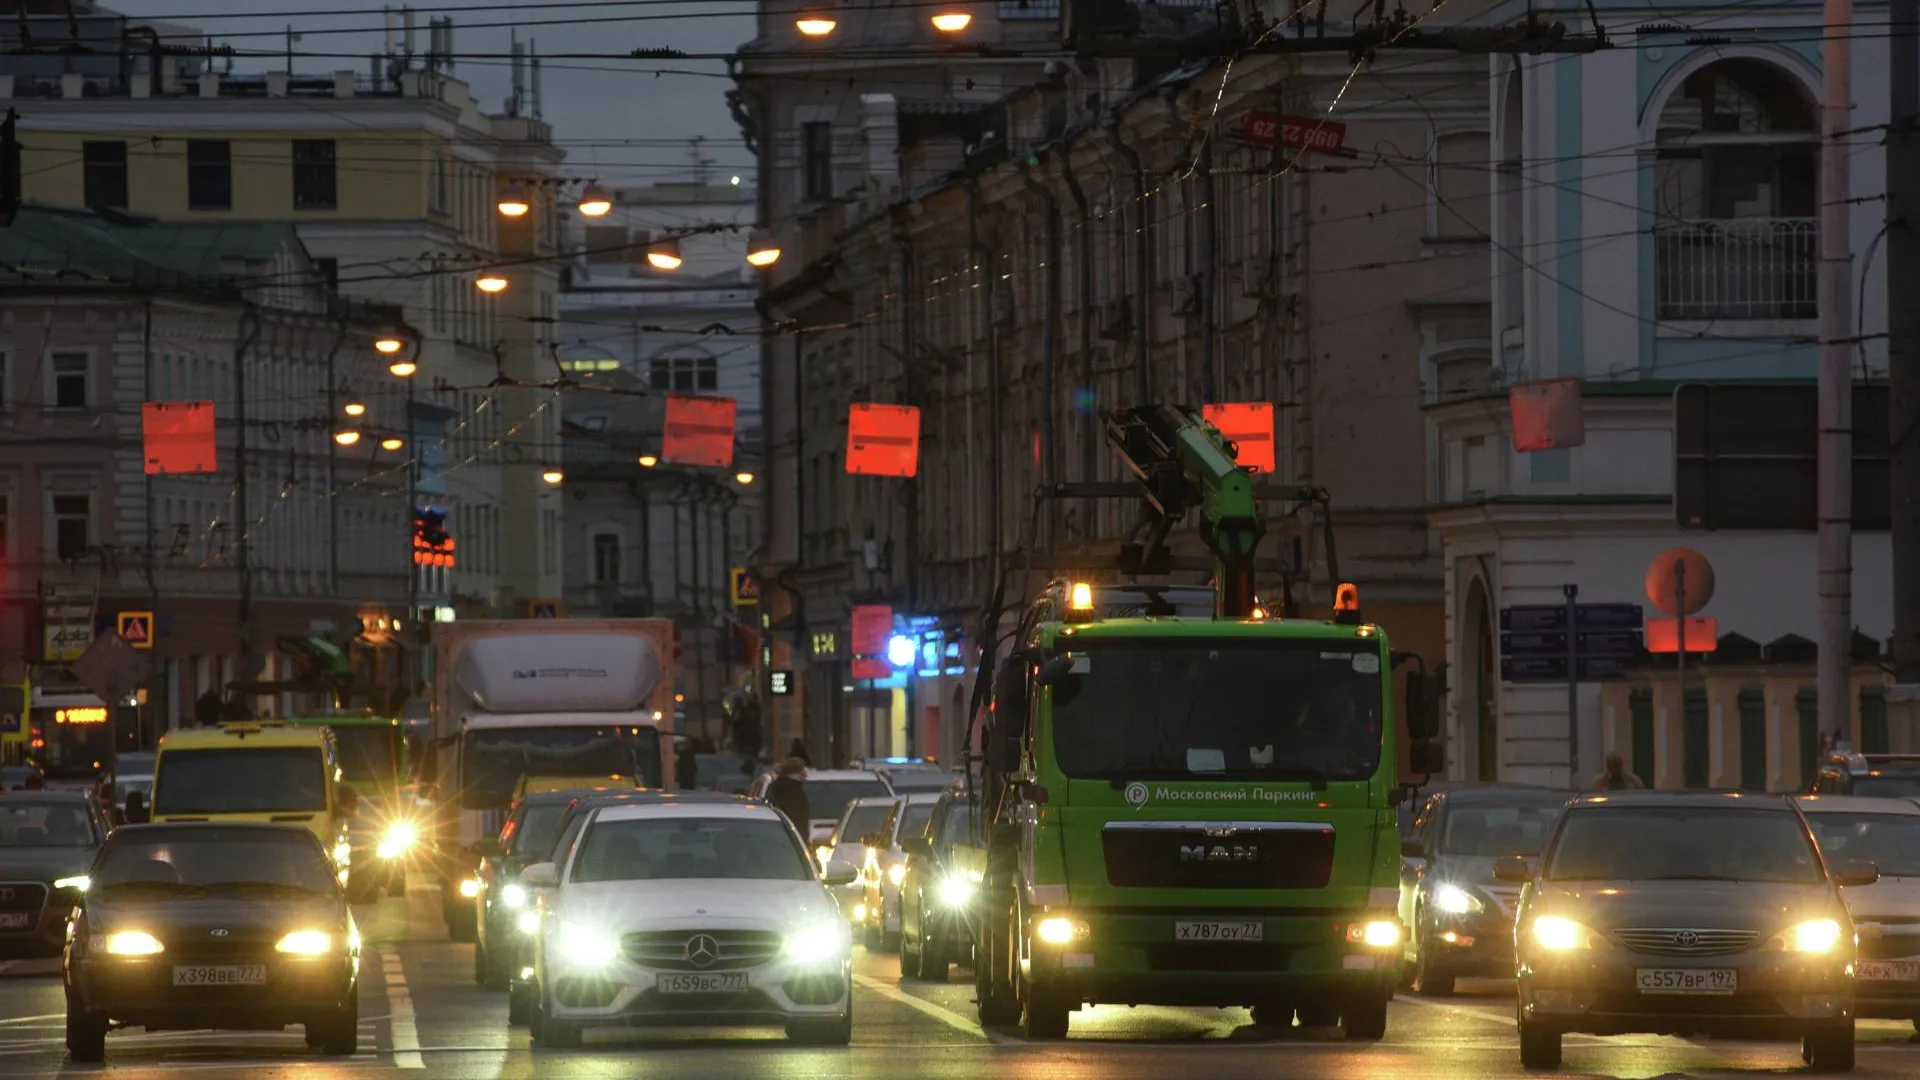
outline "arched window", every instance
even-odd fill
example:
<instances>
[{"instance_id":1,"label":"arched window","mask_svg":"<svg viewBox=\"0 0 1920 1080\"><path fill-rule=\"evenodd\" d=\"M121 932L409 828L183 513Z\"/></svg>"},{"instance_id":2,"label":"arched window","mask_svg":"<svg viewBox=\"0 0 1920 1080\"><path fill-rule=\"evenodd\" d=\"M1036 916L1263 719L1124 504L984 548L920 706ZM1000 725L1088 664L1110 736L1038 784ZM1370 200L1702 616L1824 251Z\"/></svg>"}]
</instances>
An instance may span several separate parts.
<instances>
[{"instance_id":1,"label":"arched window","mask_svg":"<svg viewBox=\"0 0 1920 1080\"><path fill-rule=\"evenodd\" d=\"M657 353L650 359L649 384L653 390L681 393L699 393L717 391L717 360L712 354L696 346L672 346Z\"/></svg>"},{"instance_id":2,"label":"arched window","mask_svg":"<svg viewBox=\"0 0 1920 1080\"><path fill-rule=\"evenodd\" d=\"M1814 317L1819 134L1814 101L1792 76L1773 64L1751 58L1729 58L1691 73L1661 108L1656 136L1654 209L1656 217L1657 295L1661 319L1806 319Z\"/></svg>"}]
</instances>

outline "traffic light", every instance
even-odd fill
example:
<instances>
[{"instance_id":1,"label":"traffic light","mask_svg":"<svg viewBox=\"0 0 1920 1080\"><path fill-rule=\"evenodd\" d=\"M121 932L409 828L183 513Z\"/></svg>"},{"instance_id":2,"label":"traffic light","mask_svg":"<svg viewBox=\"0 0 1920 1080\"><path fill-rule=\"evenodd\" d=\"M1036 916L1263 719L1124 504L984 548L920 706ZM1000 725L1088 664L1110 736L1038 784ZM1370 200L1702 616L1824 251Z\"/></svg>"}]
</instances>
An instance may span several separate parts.
<instances>
[{"instance_id":1,"label":"traffic light","mask_svg":"<svg viewBox=\"0 0 1920 1080\"><path fill-rule=\"evenodd\" d=\"M455 565L454 555L455 543L445 527L446 511L428 507L417 507L414 512L413 527L413 562L420 566L451 568Z\"/></svg>"}]
</instances>

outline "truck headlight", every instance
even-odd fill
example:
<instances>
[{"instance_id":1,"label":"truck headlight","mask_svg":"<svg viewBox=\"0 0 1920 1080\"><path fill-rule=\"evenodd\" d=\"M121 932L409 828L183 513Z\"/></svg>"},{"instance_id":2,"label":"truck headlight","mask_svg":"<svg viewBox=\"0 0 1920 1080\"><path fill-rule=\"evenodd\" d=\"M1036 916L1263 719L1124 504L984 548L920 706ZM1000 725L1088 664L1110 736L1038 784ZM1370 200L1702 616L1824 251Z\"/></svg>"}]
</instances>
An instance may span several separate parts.
<instances>
[{"instance_id":1,"label":"truck headlight","mask_svg":"<svg viewBox=\"0 0 1920 1080\"><path fill-rule=\"evenodd\" d=\"M388 860L400 858L410 851L418 841L418 829L410 822L401 821L390 824L382 834L375 851L379 858Z\"/></svg>"},{"instance_id":2,"label":"truck headlight","mask_svg":"<svg viewBox=\"0 0 1920 1080\"><path fill-rule=\"evenodd\" d=\"M1391 948L1401 943L1401 927L1397 921L1389 919L1375 919L1348 925L1347 942L1373 948Z\"/></svg>"},{"instance_id":3,"label":"truck headlight","mask_svg":"<svg viewBox=\"0 0 1920 1080\"><path fill-rule=\"evenodd\" d=\"M817 963L843 958L850 950L850 935L843 920L831 920L799 927L788 934L783 951L790 960L802 963Z\"/></svg>"},{"instance_id":4,"label":"truck headlight","mask_svg":"<svg viewBox=\"0 0 1920 1080\"><path fill-rule=\"evenodd\" d=\"M1459 886L1448 883L1442 883L1434 890L1433 901L1435 909L1443 914L1456 915L1470 914L1482 910L1484 905L1476 896Z\"/></svg>"},{"instance_id":5,"label":"truck headlight","mask_svg":"<svg viewBox=\"0 0 1920 1080\"><path fill-rule=\"evenodd\" d=\"M1823 918L1805 921L1795 925L1769 939L1762 948L1762 952L1787 952L1809 954L1828 954L1837 950L1843 939L1843 929L1836 920Z\"/></svg>"},{"instance_id":6,"label":"truck headlight","mask_svg":"<svg viewBox=\"0 0 1920 1080\"><path fill-rule=\"evenodd\" d=\"M502 887L500 895L502 904L509 909L516 910L526 907L529 900L529 893L526 887L518 883L508 883Z\"/></svg>"},{"instance_id":7,"label":"truck headlight","mask_svg":"<svg viewBox=\"0 0 1920 1080\"><path fill-rule=\"evenodd\" d=\"M599 929L564 920L558 927L558 953L567 964L581 968L600 968L615 959L619 953L619 944L612 936Z\"/></svg>"},{"instance_id":8,"label":"truck headlight","mask_svg":"<svg viewBox=\"0 0 1920 1080\"><path fill-rule=\"evenodd\" d=\"M951 875L946 877L939 883L938 890L939 901L944 906L951 909L963 908L971 903L977 891L977 884L969 878L961 875Z\"/></svg>"},{"instance_id":9,"label":"truck headlight","mask_svg":"<svg viewBox=\"0 0 1920 1080\"><path fill-rule=\"evenodd\" d=\"M1052 946L1066 946L1078 940L1084 940L1090 936L1090 927L1085 921L1058 916L1040 919L1034 930L1034 936L1041 943Z\"/></svg>"},{"instance_id":10,"label":"truck headlight","mask_svg":"<svg viewBox=\"0 0 1920 1080\"><path fill-rule=\"evenodd\" d=\"M897 863L890 866L887 871L887 880L896 887L900 885L904 879L906 868L904 863Z\"/></svg>"}]
</instances>

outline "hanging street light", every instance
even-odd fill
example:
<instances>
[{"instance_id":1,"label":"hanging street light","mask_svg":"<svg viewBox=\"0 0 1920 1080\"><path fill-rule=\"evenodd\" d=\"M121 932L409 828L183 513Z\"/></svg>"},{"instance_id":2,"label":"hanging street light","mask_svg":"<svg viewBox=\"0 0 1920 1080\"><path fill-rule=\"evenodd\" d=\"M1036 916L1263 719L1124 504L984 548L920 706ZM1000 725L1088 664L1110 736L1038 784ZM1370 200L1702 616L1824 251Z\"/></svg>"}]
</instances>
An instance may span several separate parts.
<instances>
[{"instance_id":1,"label":"hanging street light","mask_svg":"<svg viewBox=\"0 0 1920 1080\"><path fill-rule=\"evenodd\" d=\"M381 449L387 451L398 451L404 446L404 442L401 438L394 436L390 436L383 439L380 444Z\"/></svg>"},{"instance_id":2,"label":"hanging street light","mask_svg":"<svg viewBox=\"0 0 1920 1080\"><path fill-rule=\"evenodd\" d=\"M583 192L577 206L578 211L584 216L592 218L605 217L613 207L612 193L596 185L589 185Z\"/></svg>"},{"instance_id":3,"label":"hanging street light","mask_svg":"<svg viewBox=\"0 0 1920 1080\"><path fill-rule=\"evenodd\" d=\"M549 467L543 471L542 476L543 481L550 485L559 485L564 479L564 475L563 471L557 468Z\"/></svg>"},{"instance_id":4,"label":"hanging street light","mask_svg":"<svg viewBox=\"0 0 1920 1080\"><path fill-rule=\"evenodd\" d=\"M359 442L362 433L357 430L351 429L345 429L335 432L334 439L340 446L351 446Z\"/></svg>"},{"instance_id":5,"label":"hanging street light","mask_svg":"<svg viewBox=\"0 0 1920 1080\"><path fill-rule=\"evenodd\" d=\"M360 417L366 413L367 408L364 403L357 401L347 401L343 407L343 412L350 417Z\"/></svg>"},{"instance_id":6,"label":"hanging street light","mask_svg":"<svg viewBox=\"0 0 1920 1080\"><path fill-rule=\"evenodd\" d=\"M495 207L502 216L516 218L527 215L532 209L530 197L524 185L516 185L500 197Z\"/></svg>"},{"instance_id":7,"label":"hanging street light","mask_svg":"<svg viewBox=\"0 0 1920 1080\"><path fill-rule=\"evenodd\" d=\"M930 20L933 27L938 31L945 34L952 34L962 32L971 24L972 14L963 10L947 10L934 13Z\"/></svg>"},{"instance_id":8,"label":"hanging street light","mask_svg":"<svg viewBox=\"0 0 1920 1080\"><path fill-rule=\"evenodd\" d=\"M684 260L678 239L669 239L653 243L646 251L646 259L653 268L664 271L676 270L683 265Z\"/></svg>"},{"instance_id":9,"label":"hanging street light","mask_svg":"<svg viewBox=\"0 0 1920 1080\"><path fill-rule=\"evenodd\" d=\"M399 360L389 365L389 372L396 377L405 378L413 376L417 370L417 363L411 360Z\"/></svg>"},{"instance_id":10,"label":"hanging street light","mask_svg":"<svg viewBox=\"0 0 1920 1080\"><path fill-rule=\"evenodd\" d=\"M644 454L639 456L638 463L642 468L653 468L658 465L659 461L657 456L649 454Z\"/></svg>"},{"instance_id":11,"label":"hanging street light","mask_svg":"<svg viewBox=\"0 0 1920 1080\"><path fill-rule=\"evenodd\" d=\"M499 271L490 269L482 271L475 281L476 286L480 291L490 294L496 294L508 288L508 279Z\"/></svg>"},{"instance_id":12,"label":"hanging street light","mask_svg":"<svg viewBox=\"0 0 1920 1080\"><path fill-rule=\"evenodd\" d=\"M820 13L803 13L796 20L795 25L800 34L814 39L832 34L837 27L837 21Z\"/></svg>"},{"instance_id":13,"label":"hanging street light","mask_svg":"<svg viewBox=\"0 0 1920 1080\"><path fill-rule=\"evenodd\" d=\"M377 352L383 355L393 355L402 351L405 346L404 340L392 334L384 334L374 341L374 347Z\"/></svg>"},{"instance_id":14,"label":"hanging street light","mask_svg":"<svg viewBox=\"0 0 1920 1080\"><path fill-rule=\"evenodd\" d=\"M764 268L774 265L779 259L782 253L781 249L768 230L756 228L750 232L746 261L753 267Z\"/></svg>"},{"instance_id":15,"label":"hanging street light","mask_svg":"<svg viewBox=\"0 0 1920 1080\"><path fill-rule=\"evenodd\" d=\"M743 486L751 485L756 479L755 474L749 471L740 471L735 474L735 478L736 482Z\"/></svg>"}]
</instances>

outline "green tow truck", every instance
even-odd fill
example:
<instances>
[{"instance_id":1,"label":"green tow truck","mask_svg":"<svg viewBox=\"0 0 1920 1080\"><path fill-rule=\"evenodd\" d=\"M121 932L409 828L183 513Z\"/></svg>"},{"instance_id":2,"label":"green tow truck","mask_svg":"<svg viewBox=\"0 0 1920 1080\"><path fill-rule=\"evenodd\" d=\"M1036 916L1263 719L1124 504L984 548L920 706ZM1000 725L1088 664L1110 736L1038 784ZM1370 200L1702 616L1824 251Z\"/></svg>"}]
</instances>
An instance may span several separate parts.
<instances>
[{"instance_id":1,"label":"green tow truck","mask_svg":"<svg viewBox=\"0 0 1920 1080\"><path fill-rule=\"evenodd\" d=\"M1397 725L1408 725L1411 773L1430 775L1441 768L1435 689L1421 663L1409 675L1401 710L1394 709L1393 671L1412 654L1395 654L1381 628L1364 621L1355 587L1337 583L1331 620L1299 618L1289 581L1271 614L1255 593L1264 498L1327 504L1325 492L1293 487L1258 489L1230 442L1195 413L1153 405L1105 415L1108 440L1123 453L1138 483L1061 485L1043 498L1147 497L1150 527L1144 538L1101 566L1079 558L1046 560L1075 575L1053 580L1019 615L1003 661L992 643L983 649L973 712L986 724L978 770L968 775L984 815L983 836L956 859L980 884L973 913L978 1007L982 1025L1020 1024L1028 1038L1059 1038L1083 1004L1250 1006L1261 1025L1341 1026L1349 1039L1379 1040L1398 975L1403 930L1396 918L1402 852L1394 807L1410 794L1396 761ZM1214 584L1200 589L1138 584L1189 566L1167 554L1165 537L1196 508ZM1000 627L1004 575L989 606L990 626ZM1089 569L1132 583L1094 584Z\"/></svg>"},{"instance_id":2,"label":"green tow truck","mask_svg":"<svg viewBox=\"0 0 1920 1080\"><path fill-rule=\"evenodd\" d=\"M376 901L381 895L404 896L406 867L421 833L411 788L408 745L400 719L372 714L337 714L288 718L286 725L332 728L338 750L339 764L348 785L358 795L358 807L349 825L350 854L347 889L351 903L364 904Z\"/></svg>"}]
</instances>

